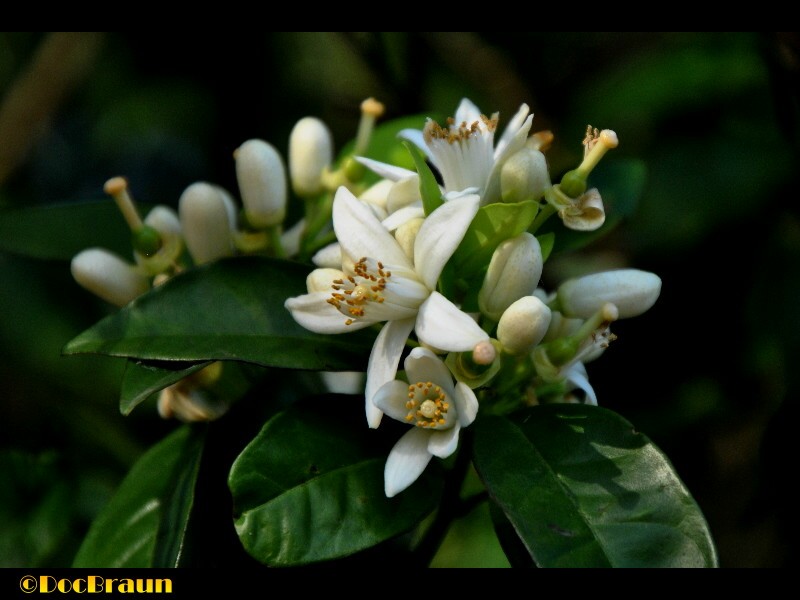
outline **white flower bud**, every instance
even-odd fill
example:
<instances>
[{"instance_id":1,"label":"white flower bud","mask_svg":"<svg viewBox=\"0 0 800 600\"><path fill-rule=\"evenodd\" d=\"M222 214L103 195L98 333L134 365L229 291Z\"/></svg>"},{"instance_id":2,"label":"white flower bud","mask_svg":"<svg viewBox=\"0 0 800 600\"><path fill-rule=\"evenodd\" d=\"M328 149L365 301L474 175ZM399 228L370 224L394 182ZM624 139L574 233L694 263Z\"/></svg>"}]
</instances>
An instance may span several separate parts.
<instances>
[{"instance_id":1,"label":"white flower bud","mask_svg":"<svg viewBox=\"0 0 800 600\"><path fill-rule=\"evenodd\" d=\"M150 211L144 221L145 224L153 228L164 237L173 237L180 236L182 231L180 221L175 211L167 206L157 205Z\"/></svg>"},{"instance_id":2,"label":"white flower bud","mask_svg":"<svg viewBox=\"0 0 800 600\"><path fill-rule=\"evenodd\" d=\"M297 122L292 130L289 140L289 163L290 175L293 189L298 196L305 197L315 196L322 191L322 175L325 169L333 162L333 143L332 136L327 126L319 119L312 117L305 117Z\"/></svg>"},{"instance_id":3,"label":"white flower bud","mask_svg":"<svg viewBox=\"0 0 800 600\"><path fill-rule=\"evenodd\" d=\"M186 245L196 264L202 264L213 261L219 258L233 255L234 249L232 233L232 224L229 220L229 215L225 200L219 189L207 183L199 182L191 185L184 191L179 200L179 212Z\"/></svg>"},{"instance_id":4,"label":"white flower bud","mask_svg":"<svg viewBox=\"0 0 800 600\"><path fill-rule=\"evenodd\" d=\"M516 237L508 240L500 244L493 254L478 297L480 309L485 314L495 320L499 320L505 310L519 298L533 294L541 276L543 265L541 248L537 239L531 233L525 232Z\"/></svg>"},{"instance_id":5,"label":"white flower bud","mask_svg":"<svg viewBox=\"0 0 800 600\"><path fill-rule=\"evenodd\" d=\"M120 257L106 250L98 248L93 248L82 251L74 257L71 263L71 271L74 278L81 286L103 299L118 306L123 306L150 288L148 279Z\"/></svg>"},{"instance_id":6,"label":"white flower bud","mask_svg":"<svg viewBox=\"0 0 800 600\"><path fill-rule=\"evenodd\" d=\"M589 318L602 308L605 303L613 303L618 310L618 318L625 318L637 316L651 308L660 294L661 286L661 279L653 273L634 269L621 269L594 274L566 281L558 288L558 298L564 315L570 317Z\"/></svg>"},{"instance_id":7,"label":"white flower bud","mask_svg":"<svg viewBox=\"0 0 800 600\"><path fill-rule=\"evenodd\" d=\"M342 372L326 372L324 371L320 373L323 381L330 392L340 394L349 394L351 395L363 393L365 382L365 373L361 372L352 372L348 371Z\"/></svg>"},{"instance_id":8,"label":"white flower bud","mask_svg":"<svg viewBox=\"0 0 800 600\"><path fill-rule=\"evenodd\" d=\"M324 247L314 254L312 261L316 266L320 267L341 268L343 264L343 258L340 244L337 241Z\"/></svg>"},{"instance_id":9,"label":"white flower bud","mask_svg":"<svg viewBox=\"0 0 800 600\"><path fill-rule=\"evenodd\" d=\"M510 157L502 167L500 177L501 193L503 202L520 202L526 200L538 200L543 196L546 189L551 187L551 183L546 160L542 152L529 148L523 148Z\"/></svg>"},{"instance_id":10,"label":"white flower bud","mask_svg":"<svg viewBox=\"0 0 800 600\"><path fill-rule=\"evenodd\" d=\"M406 222L398 227L395 233L395 238L409 259L413 260L414 254L414 245L417 234L424 222L424 218L415 218Z\"/></svg>"},{"instance_id":11,"label":"white flower bud","mask_svg":"<svg viewBox=\"0 0 800 600\"><path fill-rule=\"evenodd\" d=\"M333 280L346 278L344 272L338 269L332 268L319 268L314 270L306 277L306 282L308 293L322 291L330 293L332 290Z\"/></svg>"},{"instance_id":12,"label":"white flower bud","mask_svg":"<svg viewBox=\"0 0 800 600\"><path fill-rule=\"evenodd\" d=\"M503 314L499 321L497 331L498 339L505 351L514 354L522 354L530 350L544 338L551 321L551 311L548 306L535 296L525 296L513 303Z\"/></svg>"},{"instance_id":13,"label":"white flower bud","mask_svg":"<svg viewBox=\"0 0 800 600\"><path fill-rule=\"evenodd\" d=\"M281 223L285 216L287 196L287 188L286 177L282 158L275 148L262 140L254 139L243 143L235 153L237 178L247 218L251 225L258 228L264 228Z\"/></svg>"}]
</instances>

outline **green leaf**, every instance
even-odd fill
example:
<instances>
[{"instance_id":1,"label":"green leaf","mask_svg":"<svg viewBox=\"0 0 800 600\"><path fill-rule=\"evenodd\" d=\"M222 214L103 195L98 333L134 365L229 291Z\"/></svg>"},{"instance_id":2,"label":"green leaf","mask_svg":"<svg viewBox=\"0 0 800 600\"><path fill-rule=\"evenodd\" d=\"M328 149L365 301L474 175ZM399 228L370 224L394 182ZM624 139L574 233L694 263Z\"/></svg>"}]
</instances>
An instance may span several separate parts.
<instances>
[{"instance_id":1,"label":"green leaf","mask_svg":"<svg viewBox=\"0 0 800 600\"><path fill-rule=\"evenodd\" d=\"M189 363L179 361L169 362L164 361L152 362L130 359L127 362L120 393L120 412L124 415L128 415L135 407L146 399L152 394L165 388L208 365L209 361Z\"/></svg>"},{"instance_id":2,"label":"green leaf","mask_svg":"<svg viewBox=\"0 0 800 600\"><path fill-rule=\"evenodd\" d=\"M284 305L286 299L306 292L305 279L309 268L299 264L260 257L242 257L223 260L188 271L169 280L98 323L69 342L63 350L65 354L96 353L156 360L204 361L209 360L237 360L275 367L326 370L362 369L366 363L374 336L365 331L338 335L321 335L310 332L296 323Z\"/></svg>"},{"instance_id":3,"label":"green leaf","mask_svg":"<svg viewBox=\"0 0 800 600\"><path fill-rule=\"evenodd\" d=\"M469 227L453 258L456 267L459 272L475 273L488 265L495 250L503 241L516 236L526 231L536 217L539 207L538 203L529 201L515 203L494 203L481 207Z\"/></svg>"},{"instance_id":4,"label":"green leaf","mask_svg":"<svg viewBox=\"0 0 800 600\"><path fill-rule=\"evenodd\" d=\"M131 233L114 202L108 199L103 200L0 211L0 251L42 259L70 260L79 252L90 247L102 247L132 259ZM144 213L148 207L140 206Z\"/></svg>"},{"instance_id":5,"label":"green leaf","mask_svg":"<svg viewBox=\"0 0 800 600\"><path fill-rule=\"evenodd\" d=\"M383 441L387 438L367 429L364 422L363 398L343 396L325 396L300 403L272 418L235 461L228 480L235 504L235 526L243 546L255 559L272 566L300 565L346 556L375 545L410 529L432 511L441 493L441 481L433 465L408 489L391 499L384 497L383 471L389 448ZM400 437L391 435L391 444Z\"/></svg>"},{"instance_id":6,"label":"green leaf","mask_svg":"<svg viewBox=\"0 0 800 600\"><path fill-rule=\"evenodd\" d=\"M518 536L514 527L508 519L502 509L493 501L489 501L489 511L496 535L505 555L513 568L537 568L531 557L527 549Z\"/></svg>"},{"instance_id":7,"label":"green leaf","mask_svg":"<svg viewBox=\"0 0 800 600\"><path fill-rule=\"evenodd\" d=\"M443 204L442 194L436 179L426 161L423 152L409 141L403 141L403 145L409 152L413 160L420 182L420 192L425 213L427 215L431 214L434 210Z\"/></svg>"},{"instance_id":8,"label":"green leaf","mask_svg":"<svg viewBox=\"0 0 800 600\"><path fill-rule=\"evenodd\" d=\"M603 225L595 231L589 232L574 231L565 227L556 214L544 223L537 233L537 237L547 233L555 233L555 241L553 252L558 253L577 250L586 246L610 232L624 220L630 218L635 213L643 193L647 178L647 169L644 161L633 159L608 160L593 172L590 178L589 187L596 187L601 194L606 214L606 219Z\"/></svg>"},{"instance_id":9,"label":"green leaf","mask_svg":"<svg viewBox=\"0 0 800 600\"><path fill-rule=\"evenodd\" d=\"M195 428L185 425L147 451L133 467L121 484L115 495L93 523L72 565L79 568L176 567L183 552L183 542L193 502L195 485L205 436L205 428Z\"/></svg>"},{"instance_id":10,"label":"green leaf","mask_svg":"<svg viewBox=\"0 0 800 600\"><path fill-rule=\"evenodd\" d=\"M551 232L549 233L541 234L536 236L541 248L543 262L546 262L553 250L555 242L555 234Z\"/></svg>"},{"instance_id":11,"label":"green leaf","mask_svg":"<svg viewBox=\"0 0 800 600\"><path fill-rule=\"evenodd\" d=\"M709 567L717 565L717 555L705 520L697 505L663 453L648 439L617 414L601 408L579 405L548 405L526 410L512 417L490 417L479 419L475 426L474 463L491 496L501 507L538 565L545 567Z\"/></svg>"}]
</instances>

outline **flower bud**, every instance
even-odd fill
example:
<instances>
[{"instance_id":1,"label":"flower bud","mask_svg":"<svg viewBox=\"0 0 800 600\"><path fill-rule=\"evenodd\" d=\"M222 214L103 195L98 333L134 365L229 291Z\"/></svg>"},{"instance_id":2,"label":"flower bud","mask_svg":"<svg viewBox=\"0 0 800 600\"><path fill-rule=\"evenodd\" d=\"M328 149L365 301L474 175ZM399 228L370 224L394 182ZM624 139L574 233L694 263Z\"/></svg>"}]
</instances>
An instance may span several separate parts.
<instances>
[{"instance_id":1,"label":"flower bud","mask_svg":"<svg viewBox=\"0 0 800 600\"><path fill-rule=\"evenodd\" d=\"M106 250L98 248L93 248L82 251L74 257L71 263L71 271L74 278L81 286L103 299L117 306L123 306L150 288L148 279L120 257Z\"/></svg>"},{"instance_id":2,"label":"flower bud","mask_svg":"<svg viewBox=\"0 0 800 600\"><path fill-rule=\"evenodd\" d=\"M543 195L545 190L551 186L546 160L542 152L529 148L523 148L510 157L502 167L500 176L501 194L503 202L520 202L526 200L538 201Z\"/></svg>"},{"instance_id":3,"label":"flower bud","mask_svg":"<svg viewBox=\"0 0 800 600\"><path fill-rule=\"evenodd\" d=\"M285 217L287 194L286 177L282 158L273 146L261 140L253 139L242 144L235 153L237 178L248 222L256 228L264 228L281 223Z\"/></svg>"},{"instance_id":4,"label":"flower bud","mask_svg":"<svg viewBox=\"0 0 800 600\"><path fill-rule=\"evenodd\" d=\"M589 318L603 308L604 303L613 303L618 311L618 318L627 318L640 315L652 307L660 294L661 286L661 279L653 273L634 269L621 269L594 274L566 281L558 288L558 298L563 314L569 317Z\"/></svg>"},{"instance_id":5,"label":"flower bud","mask_svg":"<svg viewBox=\"0 0 800 600\"><path fill-rule=\"evenodd\" d=\"M395 232L395 237L398 243L409 258L413 260L414 254L414 246L417 235L421 227L424 222L424 218L414 218L399 226Z\"/></svg>"},{"instance_id":6,"label":"flower bud","mask_svg":"<svg viewBox=\"0 0 800 600\"><path fill-rule=\"evenodd\" d=\"M522 354L528 351L541 341L546 334L551 321L551 310L538 298L534 296L525 296L513 303L502 315L498 324L497 336L505 351L511 354Z\"/></svg>"},{"instance_id":7,"label":"flower bud","mask_svg":"<svg viewBox=\"0 0 800 600\"><path fill-rule=\"evenodd\" d=\"M316 266L320 267L341 268L343 263L342 253L340 244L337 241L322 248L312 256L312 261Z\"/></svg>"},{"instance_id":8,"label":"flower bud","mask_svg":"<svg viewBox=\"0 0 800 600\"><path fill-rule=\"evenodd\" d=\"M519 298L533 294L541 276L543 265L541 248L537 239L531 233L525 232L516 237L508 240L500 244L493 254L478 297L480 309L485 314L495 320L499 320L505 310Z\"/></svg>"},{"instance_id":9,"label":"flower bud","mask_svg":"<svg viewBox=\"0 0 800 600\"><path fill-rule=\"evenodd\" d=\"M331 393L356 395L363 393L365 381L365 373L361 372L352 372L348 371L340 372L329 372L323 371L320 374L325 385Z\"/></svg>"},{"instance_id":10,"label":"flower bud","mask_svg":"<svg viewBox=\"0 0 800 600\"><path fill-rule=\"evenodd\" d=\"M325 169L333 162L333 143L332 136L327 126L319 119L312 117L305 117L297 122L291 132L289 140L289 164L290 176L294 192L300 197L310 197L319 194L322 190L322 175Z\"/></svg>"},{"instance_id":11,"label":"flower bud","mask_svg":"<svg viewBox=\"0 0 800 600\"><path fill-rule=\"evenodd\" d=\"M181 253L183 246L183 240L180 221L174 210L161 204L151 210L144 221L144 225L158 233L160 241L156 252L148 255L143 254L138 250L134 252L134 257L138 265L150 275L157 275L171 269Z\"/></svg>"},{"instance_id":12,"label":"flower bud","mask_svg":"<svg viewBox=\"0 0 800 600\"><path fill-rule=\"evenodd\" d=\"M191 185L184 191L179 200L179 212L186 245L196 264L203 264L233 254L234 249L228 210L224 199L218 188L207 183L199 182Z\"/></svg>"}]
</instances>

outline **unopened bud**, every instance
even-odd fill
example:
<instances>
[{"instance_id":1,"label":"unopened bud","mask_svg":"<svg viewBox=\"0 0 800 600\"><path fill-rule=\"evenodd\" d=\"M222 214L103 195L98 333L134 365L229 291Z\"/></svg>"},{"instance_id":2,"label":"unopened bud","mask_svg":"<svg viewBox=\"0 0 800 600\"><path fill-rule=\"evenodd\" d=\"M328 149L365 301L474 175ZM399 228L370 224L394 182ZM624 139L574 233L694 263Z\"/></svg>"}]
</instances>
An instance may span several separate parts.
<instances>
[{"instance_id":1,"label":"unopened bud","mask_svg":"<svg viewBox=\"0 0 800 600\"><path fill-rule=\"evenodd\" d=\"M316 266L320 267L341 268L343 263L342 253L340 244L337 241L324 247L314 254L312 261Z\"/></svg>"},{"instance_id":2,"label":"unopened bud","mask_svg":"<svg viewBox=\"0 0 800 600\"><path fill-rule=\"evenodd\" d=\"M134 233L135 260L149 275L156 275L173 268L183 248L183 240L180 220L174 210L166 206L158 205L151 210L144 221L144 226L138 233ZM159 239L155 252L147 253L141 250L148 250L148 243L136 240L137 235L145 234L146 238L151 236L156 231Z\"/></svg>"},{"instance_id":3,"label":"unopened bud","mask_svg":"<svg viewBox=\"0 0 800 600\"><path fill-rule=\"evenodd\" d=\"M414 254L414 246L418 232L424 222L424 218L414 218L399 226L395 232L395 237L398 243L409 258L413 260Z\"/></svg>"},{"instance_id":4,"label":"unopened bud","mask_svg":"<svg viewBox=\"0 0 800 600\"><path fill-rule=\"evenodd\" d=\"M512 304L503 314L498 323L497 336L505 351L511 354L522 354L530 350L543 339L548 330L551 320L551 310L538 298L534 296L525 296Z\"/></svg>"},{"instance_id":5,"label":"unopened bud","mask_svg":"<svg viewBox=\"0 0 800 600\"><path fill-rule=\"evenodd\" d=\"M248 222L256 228L264 228L281 223L285 217L287 194L286 176L282 158L275 148L262 140L254 139L243 143L235 153L237 178Z\"/></svg>"},{"instance_id":6,"label":"unopened bud","mask_svg":"<svg viewBox=\"0 0 800 600\"><path fill-rule=\"evenodd\" d=\"M586 276L566 281L558 288L558 299L564 315L587 319L599 311L605 311L604 305L609 302L615 306L618 318L627 318L637 316L651 308L659 296L661 288L661 279L653 273L634 269L621 269Z\"/></svg>"},{"instance_id":7,"label":"unopened bud","mask_svg":"<svg viewBox=\"0 0 800 600\"><path fill-rule=\"evenodd\" d=\"M294 192L300 197L313 197L322 191L322 172L331 165L333 158L333 140L329 129L321 120L313 117L305 117L297 122L292 130L289 140L289 166L291 180Z\"/></svg>"},{"instance_id":8,"label":"unopened bud","mask_svg":"<svg viewBox=\"0 0 800 600\"><path fill-rule=\"evenodd\" d=\"M525 232L516 237L505 241L498 246L493 255L486 273L478 298L481 311L495 321L499 320L505 310L520 297L532 295L542 274L543 262L541 248L538 241L532 234Z\"/></svg>"},{"instance_id":9,"label":"unopened bud","mask_svg":"<svg viewBox=\"0 0 800 600\"><path fill-rule=\"evenodd\" d=\"M179 200L179 214L186 245L196 264L203 264L233 254L234 249L228 210L224 199L218 188L207 183L199 182L191 185L184 191Z\"/></svg>"},{"instance_id":10,"label":"unopened bud","mask_svg":"<svg viewBox=\"0 0 800 600\"><path fill-rule=\"evenodd\" d=\"M147 277L140 273L131 265L118 256L106 250L98 248L93 248L82 251L74 257L71 263L71 271L74 278L81 286L103 299L117 306L124 306L132 300L147 291L150 287Z\"/></svg>"},{"instance_id":11,"label":"unopened bud","mask_svg":"<svg viewBox=\"0 0 800 600\"><path fill-rule=\"evenodd\" d=\"M316 268L306 277L306 282L308 293L312 293L322 291L330 293L332 290L333 280L346 279L346 275L340 269L330 268Z\"/></svg>"},{"instance_id":12,"label":"unopened bud","mask_svg":"<svg viewBox=\"0 0 800 600\"><path fill-rule=\"evenodd\" d=\"M538 201L543 195L545 190L552 186L545 157L540 151L529 148L523 148L510 157L502 167L500 176L501 194L503 202L519 202L527 200Z\"/></svg>"}]
</instances>

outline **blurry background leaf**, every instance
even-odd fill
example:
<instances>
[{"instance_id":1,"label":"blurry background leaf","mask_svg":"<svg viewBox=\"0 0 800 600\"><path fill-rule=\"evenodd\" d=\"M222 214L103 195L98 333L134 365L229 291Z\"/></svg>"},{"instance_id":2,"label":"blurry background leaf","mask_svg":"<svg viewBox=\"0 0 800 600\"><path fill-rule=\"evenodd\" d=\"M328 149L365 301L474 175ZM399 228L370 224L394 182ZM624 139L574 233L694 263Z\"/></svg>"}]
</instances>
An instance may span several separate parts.
<instances>
[{"instance_id":1,"label":"blurry background leaf","mask_svg":"<svg viewBox=\"0 0 800 600\"><path fill-rule=\"evenodd\" d=\"M351 396L325 396L309 399L272 418L238 458L231 469L229 484L234 499L237 531L244 546L253 557L271 566L299 565L347 556L375 545L410 529L434 509L441 493L441 475L433 464L408 490L391 499L384 496L383 469L389 449L396 439L393 434L401 427L389 427L392 437L378 435L364 426L363 398Z\"/></svg>"},{"instance_id":2,"label":"blurry background leaf","mask_svg":"<svg viewBox=\"0 0 800 600\"><path fill-rule=\"evenodd\" d=\"M309 268L299 264L263 258L249 257L229 259L183 273L135 300L68 343L64 350L66 354L97 353L148 359L195 361L212 359L244 361L285 368L344 370L364 365L373 339L367 331L335 336L314 334L298 325L283 304L287 298L305 293L305 279Z\"/></svg>"},{"instance_id":3,"label":"blurry background leaf","mask_svg":"<svg viewBox=\"0 0 800 600\"><path fill-rule=\"evenodd\" d=\"M205 427L183 426L148 451L133 467L109 503L94 522L75 559L73 566L81 568L174 567L178 565L183 549L183 542L194 498L194 489L203 446Z\"/></svg>"},{"instance_id":4,"label":"blurry background leaf","mask_svg":"<svg viewBox=\"0 0 800 600\"><path fill-rule=\"evenodd\" d=\"M706 522L697 505L661 451L622 418L608 410L580 405L550 405L529 409L510 419L503 417L488 417L476 423L474 462L492 497L501 507L539 566L548 567L717 567L717 556Z\"/></svg>"}]
</instances>

